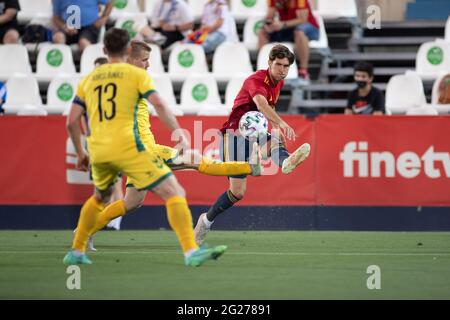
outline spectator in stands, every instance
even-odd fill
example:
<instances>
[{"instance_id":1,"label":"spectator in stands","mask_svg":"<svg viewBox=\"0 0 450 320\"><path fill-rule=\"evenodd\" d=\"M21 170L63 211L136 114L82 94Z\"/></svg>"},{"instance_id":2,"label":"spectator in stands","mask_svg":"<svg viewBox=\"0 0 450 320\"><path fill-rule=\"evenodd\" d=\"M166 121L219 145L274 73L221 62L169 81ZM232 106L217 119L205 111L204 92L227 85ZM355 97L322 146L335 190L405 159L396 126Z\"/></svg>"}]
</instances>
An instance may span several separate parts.
<instances>
[{"instance_id":1,"label":"spectator in stands","mask_svg":"<svg viewBox=\"0 0 450 320\"><path fill-rule=\"evenodd\" d=\"M0 44L18 44L20 36L18 30L17 14L20 10L20 6L17 0L0 0Z\"/></svg>"},{"instance_id":2,"label":"spectator in stands","mask_svg":"<svg viewBox=\"0 0 450 320\"><path fill-rule=\"evenodd\" d=\"M4 83L0 81L0 115L3 114L4 114L4 110L3 107L2 107L6 100L6 87Z\"/></svg>"},{"instance_id":3,"label":"spectator in stands","mask_svg":"<svg viewBox=\"0 0 450 320\"><path fill-rule=\"evenodd\" d=\"M53 23L56 30L53 35L53 42L60 44L78 44L82 52L87 46L98 42L101 28L106 24L112 9L114 0L52 0L53 6ZM74 12L67 9L73 5L80 7L80 29L76 28L67 23L68 22L77 21L73 18ZM99 16L99 5L105 5L102 16Z\"/></svg>"},{"instance_id":4,"label":"spectator in stands","mask_svg":"<svg viewBox=\"0 0 450 320\"><path fill-rule=\"evenodd\" d=\"M350 92L349 91L347 106L345 110L345 114L365 114L382 115L385 111L385 100L382 92L372 85L374 77L372 64L365 62L358 62L354 68L354 79L358 87Z\"/></svg>"},{"instance_id":5,"label":"spectator in stands","mask_svg":"<svg viewBox=\"0 0 450 320\"><path fill-rule=\"evenodd\" d=\"M319 26L313 14L308 0L269 0L269 7L264 27L259 30L258 37L258 49L270 42L294 42L296 54L299 59L299 65L298 74L300 78L309 81L309 74L308 70L309 58L309 40L319 40Z\"/></svg>"},{"instance_id":6,"label":"spectator in stands","mask_svg":"<svg viewBox=\"0 0 450 320\"><path fill-rule=\"evenodd\" d=\"M445 74L447 75L443 76L438 85L438 93L437 104L450 104L450 74Z\"/></svg>"},{"instance_id":7,"label":"spectator in stands","mask_svg":"<svg viewBox=\"0 0 450 320\"><path fill-rule=\"evenodd\" d=\"M151 42L156 43L161 46L162 50L166 48L178 41L184 40L188 32L193 29L193 17L190 8L186 2L182 0L156 0L158 1L154 6L151 19L152 23L151 27L146 27L140 30L140 32L146 42Z\"/></svg>"},{"instance_id":8,"label":"spectator in stands","mask_svg":"<svg viewBox=\"0 0 450 320\"><path fill-rule=\"evenodd\" d=\"M230 39L229 38L231 31L229 26L232 18L225 0L209 0L204 7L202 15L200 28L188 34L186 42L191 43L201 44L206 54L213 53L220 44Z\"/></svg>"}]
</instances>

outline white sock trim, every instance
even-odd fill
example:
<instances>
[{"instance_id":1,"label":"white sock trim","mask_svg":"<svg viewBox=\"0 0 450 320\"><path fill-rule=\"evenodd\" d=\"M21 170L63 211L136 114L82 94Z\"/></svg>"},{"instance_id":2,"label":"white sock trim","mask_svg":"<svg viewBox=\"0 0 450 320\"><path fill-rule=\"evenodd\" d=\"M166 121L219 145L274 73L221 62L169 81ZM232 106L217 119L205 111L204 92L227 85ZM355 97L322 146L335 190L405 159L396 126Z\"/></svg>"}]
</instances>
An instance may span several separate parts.
<instances>
[{"instance_id":1,"label":"white sock trim","mask_svg":"<svg viewBox=\"0 0 450 320\"><path fill-rule=\"evenodd\" d=\"M209 221L207 218L206 213L203 217L203 221L208 228L210 228L214 221Z\"/></svg>"}]
</instances>

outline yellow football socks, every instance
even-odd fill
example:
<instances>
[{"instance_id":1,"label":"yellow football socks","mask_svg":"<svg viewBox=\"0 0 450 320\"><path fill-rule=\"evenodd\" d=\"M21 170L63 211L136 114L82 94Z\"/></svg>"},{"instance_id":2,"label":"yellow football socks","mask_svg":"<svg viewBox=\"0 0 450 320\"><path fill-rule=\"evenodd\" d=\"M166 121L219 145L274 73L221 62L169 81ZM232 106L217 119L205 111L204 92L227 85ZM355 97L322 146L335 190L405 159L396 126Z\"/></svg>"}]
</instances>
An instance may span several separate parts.
<instances>
[{"instance_id":1,"label":"yellow football socks","mask_svg":"<svg viewBox=\"0 0 450 320\"><path fill-rule=\"evenodd\" d=\"M215 176L222 176L245 175L251 175L252 171L250 164L246 162L237 161L229 162L221 162L210 159L203 157L198 169L199 172L205 174Z\"/></svg>"},{"instance_id":2,"label":"yellow football socks","mask_svg":"<svg viewBox=\"0 0 450 320\"><path fill-rule=\"evenodd\" d=\"M191 213L189 208L185 197L176 196L171 198L166 201L166 207L168 219L170 225L175 232L181 245L183 252L185 253L189 251L198 249L195 239L193 228L192 219Z\"/></svg>"},{"instance_id":3,"label":"yellow football socks","mask_svg":"<svg viewBox=\"0 0 450 320\"><path fill-rule=\"evenodd\" d=\"M119 200L114 202L109 205L98 215L97 220L93 229L90 234L91 235L102 229L112 220L120 216L123 216L126 212L125 204L124 200Z\"/></svg>"},{"instance_id":4,"label":"yellow football socks","mask_svg":"<svg viewBox=\"0 0 450 320\"><path fill-rule=\"evenodd\" d=\"M82 207L79 218L77 228L73 242L72 248L81 252L85 252L86 245L90 234L96 223L97 218L102 210L104 209L104 205L101 201L97 201L92 195L84 204Z\"/></svg>"}]
</instances>

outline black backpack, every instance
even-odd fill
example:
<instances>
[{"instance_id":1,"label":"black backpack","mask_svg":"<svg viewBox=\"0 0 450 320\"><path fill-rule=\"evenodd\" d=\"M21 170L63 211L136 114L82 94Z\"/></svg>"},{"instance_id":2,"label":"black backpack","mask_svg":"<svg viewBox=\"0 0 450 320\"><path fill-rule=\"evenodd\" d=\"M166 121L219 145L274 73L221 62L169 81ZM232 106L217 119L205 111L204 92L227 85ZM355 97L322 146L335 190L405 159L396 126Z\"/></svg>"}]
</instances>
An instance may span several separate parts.
<instances>
[{"instance_id":1,"label":"black backpack","mask_svg":"<svg viewBox=\"0 0 450 320\"><path fill-rule=\"evenodd\" d=\"M39 43L49 41L51 41L50 31L46 28L43 26L39 24L30 24L25 27L25 29L24 34L22 38L22 42L25 43Z\"/></svg>"}]
</instances>

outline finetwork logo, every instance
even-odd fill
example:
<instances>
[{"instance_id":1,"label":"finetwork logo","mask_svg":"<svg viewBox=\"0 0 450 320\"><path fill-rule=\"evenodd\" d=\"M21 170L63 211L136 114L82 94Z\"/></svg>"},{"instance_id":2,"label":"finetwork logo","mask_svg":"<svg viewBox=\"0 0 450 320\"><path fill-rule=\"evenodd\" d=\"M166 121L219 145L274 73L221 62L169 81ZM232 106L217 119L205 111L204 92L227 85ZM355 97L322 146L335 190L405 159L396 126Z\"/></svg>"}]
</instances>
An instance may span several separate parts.
<instances>
[{"instance_id":1,"label":"finetwork logo","mask_svg":"<svg viewBox=\"0 0 450 320\"><path fill-rule=\"evenodd\" d=\"M375 178L385 177L392 178L399 176L406 178L415 178L423 171L426 176L433 179L444 177L450 178L450 152L441 152L435 151L435 147L432 145L421 155L411 151L406 151L399 154L397 158L390 151L374 152L370 152L368 142L364 141L351 141L346 144L340 154L340 159L343 163L343 173L344 177Z\"/></svg>"}]
</instances>

